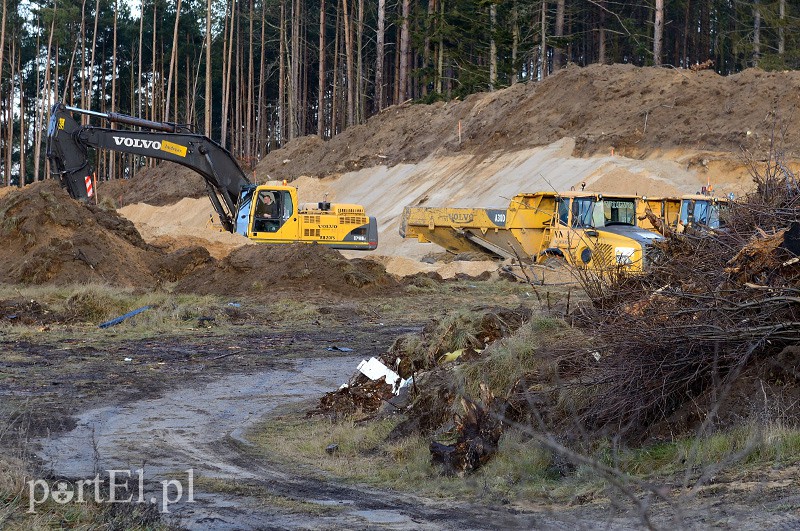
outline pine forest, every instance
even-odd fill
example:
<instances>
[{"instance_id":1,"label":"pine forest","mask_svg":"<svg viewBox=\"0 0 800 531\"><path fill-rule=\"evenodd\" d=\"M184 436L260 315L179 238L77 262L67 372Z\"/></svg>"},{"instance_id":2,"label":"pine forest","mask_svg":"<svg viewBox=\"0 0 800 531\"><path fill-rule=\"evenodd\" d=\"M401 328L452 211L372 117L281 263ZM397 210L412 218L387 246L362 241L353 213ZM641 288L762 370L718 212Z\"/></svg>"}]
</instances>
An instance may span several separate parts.
<instances>
[{"instance_id":1,"label":"pine forest","mask_svg":"<svg viewBox=\"0 0 800 531\"><path fill-rule=\"evenodd\" d=\"M227 147L246 168L298 136L317 134L325 140L397 103L428 103L540 80L569 64L618 63L669 68L710 68L724 76L754 67L772 71L800 68L800 3L783 0L305 0L2 0L0 43L0 177L5 185L19 185L47 178L49 170L45 154L48 116L54 102L104 113L112 112L187 125ZM98 179L129 178L149 162L124 154L97 153Z\"/></svg>"}]
</instances>

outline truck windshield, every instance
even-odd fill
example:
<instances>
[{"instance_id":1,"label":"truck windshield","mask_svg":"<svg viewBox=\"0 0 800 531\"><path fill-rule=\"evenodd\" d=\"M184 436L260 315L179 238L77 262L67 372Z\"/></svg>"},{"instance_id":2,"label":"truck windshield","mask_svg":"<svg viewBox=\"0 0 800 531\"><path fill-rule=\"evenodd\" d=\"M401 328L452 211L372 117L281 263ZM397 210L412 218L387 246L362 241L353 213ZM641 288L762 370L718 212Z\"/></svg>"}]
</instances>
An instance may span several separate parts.
<instances>
[{"instance_id":1,"label":"truck windshield","mask_svg":"<svg viewBox=\"0 0 800 531\"><path fill-rule=\"evenodd\" d=\"M687 225L691 223L702 225L711 228L719 228L721 224L719 219L720 209L720 205L709 200L692 200L686 199L682 201L680 218L682 224Z\"/></svg>"},{"instance_id":2,"label":"truck windshield","mask_svg":"<svg viewBox=\"0 0 800 531\"><path fill-rule=\"evenodd\" d=\"M584 198L577 198L573 199L572 210L572 223L573 227L578 227L601 228L604 226L604 220L603 205L602 201L596 201L594 197L588 197Z\"/></svg>"},{"instance_id":3,"label":"truck windshield","mask_svg":"<svg viewBox=\"0 0 800 531\"><path fill-rule=\"evenodd\" d=\"M631 225L635 225L635 200L631 199L604 199L603 204L605 225L620 224Z\"/></svg>"}]
</instances>

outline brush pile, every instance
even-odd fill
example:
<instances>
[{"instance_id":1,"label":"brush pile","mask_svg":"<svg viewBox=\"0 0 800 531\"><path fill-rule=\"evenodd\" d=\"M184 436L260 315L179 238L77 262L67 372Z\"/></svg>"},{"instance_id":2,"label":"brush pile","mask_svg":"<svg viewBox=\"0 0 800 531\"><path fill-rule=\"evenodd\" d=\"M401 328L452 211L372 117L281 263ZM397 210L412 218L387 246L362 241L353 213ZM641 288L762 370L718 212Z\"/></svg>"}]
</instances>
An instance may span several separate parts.
<instances>
[{"instance_id":1,"label":"brush pile","mask_svg":"<svg viewBox=\"0 0 800 531\"><path fill-rule=\"evenodd\" d=\"M640 276L615 280L590 290L594 308L583 316L582 324L594 338L598 365L590 371L592 398L583 411L582 420L592 431L635 438L645 435L647 429L711 390L717 395L714 404L698 416L710 421L739 375L752 365L782 359L782 381L800 382L800 360L790 347L800 343L800 224L797 216L800 206L800 184L781 162L771 158L762 169L751 165L757 188L755 192L729 206L723 229L713 232L691 232L671 236L652 253L649 273Z\"/></svg>"}]
</instances>

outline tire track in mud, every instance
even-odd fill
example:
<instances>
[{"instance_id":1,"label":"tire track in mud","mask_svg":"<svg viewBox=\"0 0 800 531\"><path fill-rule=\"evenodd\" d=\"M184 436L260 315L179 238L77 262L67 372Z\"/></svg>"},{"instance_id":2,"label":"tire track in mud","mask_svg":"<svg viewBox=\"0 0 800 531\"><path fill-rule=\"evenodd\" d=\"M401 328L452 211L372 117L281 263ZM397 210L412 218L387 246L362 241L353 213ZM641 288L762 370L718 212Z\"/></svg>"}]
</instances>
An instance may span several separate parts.
<instances>
[{"instance_id":1,"label":"tire track in mud","mask_svg":"<svg viewBox=\"0 0 800 531\"><path fill-rule=\"evenodd\" d=\"M581 526L572 518L550 518L549 513L521 513L511 509L473 505L468 503L432 500L408 494L377 490L370 487L346 485L318 477L310 477L248 455L243 432L281 406L318 396L348 380L360 358L341 357L318 359L298 359L272 370L226 376L207 384L179 387L160 397L93 409L80 414L72 431L36 441L42 447L38 455L53 476L75 480L92 478L109 470L129 470L135 480L137 469L144 469L145 499L160 504L161 481L179 479L186 488L187 470L192 469L195 480L200 477L257 486L261 492L320 506L322 514L270 506L268 499L230 493L206 491L194 486L194 503L183 500L168 507L173 523L191 529L474 529L573 529Z\"/></svg>"}]
</instances>

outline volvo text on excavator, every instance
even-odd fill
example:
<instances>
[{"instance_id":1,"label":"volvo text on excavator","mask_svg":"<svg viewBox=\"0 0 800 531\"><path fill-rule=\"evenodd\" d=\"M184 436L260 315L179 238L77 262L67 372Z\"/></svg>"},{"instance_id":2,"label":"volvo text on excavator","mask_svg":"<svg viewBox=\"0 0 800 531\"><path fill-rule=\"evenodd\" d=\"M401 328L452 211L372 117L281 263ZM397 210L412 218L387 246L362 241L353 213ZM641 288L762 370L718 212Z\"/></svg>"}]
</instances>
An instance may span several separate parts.
<instances>
[{"instance_id":1,"label":"volvo text on excavator","mask_svg":"<svg viewBox=\"0 0 800 531\"><path fill-rule=\"evenodd\" d=\"M115 113L100 113L55 103L48 128L47 156L51 164L51 172L58 175L61 183L74 199L87 201L93 192L92 181L94 172L88 156L88 148L105 149L175 162L196 171L204 178L208 195L221 224L229 232L242 234L254 241L269 243L316 243L339 249L372 250L377 247L378 239L376 218L367 216L361 205L323 202L299 204L295 186L256 185L250 182L230 152L206 136L192 132L188 127L166 122L157 122ZM71 113L77 113L115 123L138 127L138 131L78 124Z\"/></svg>"}]
</instances>

